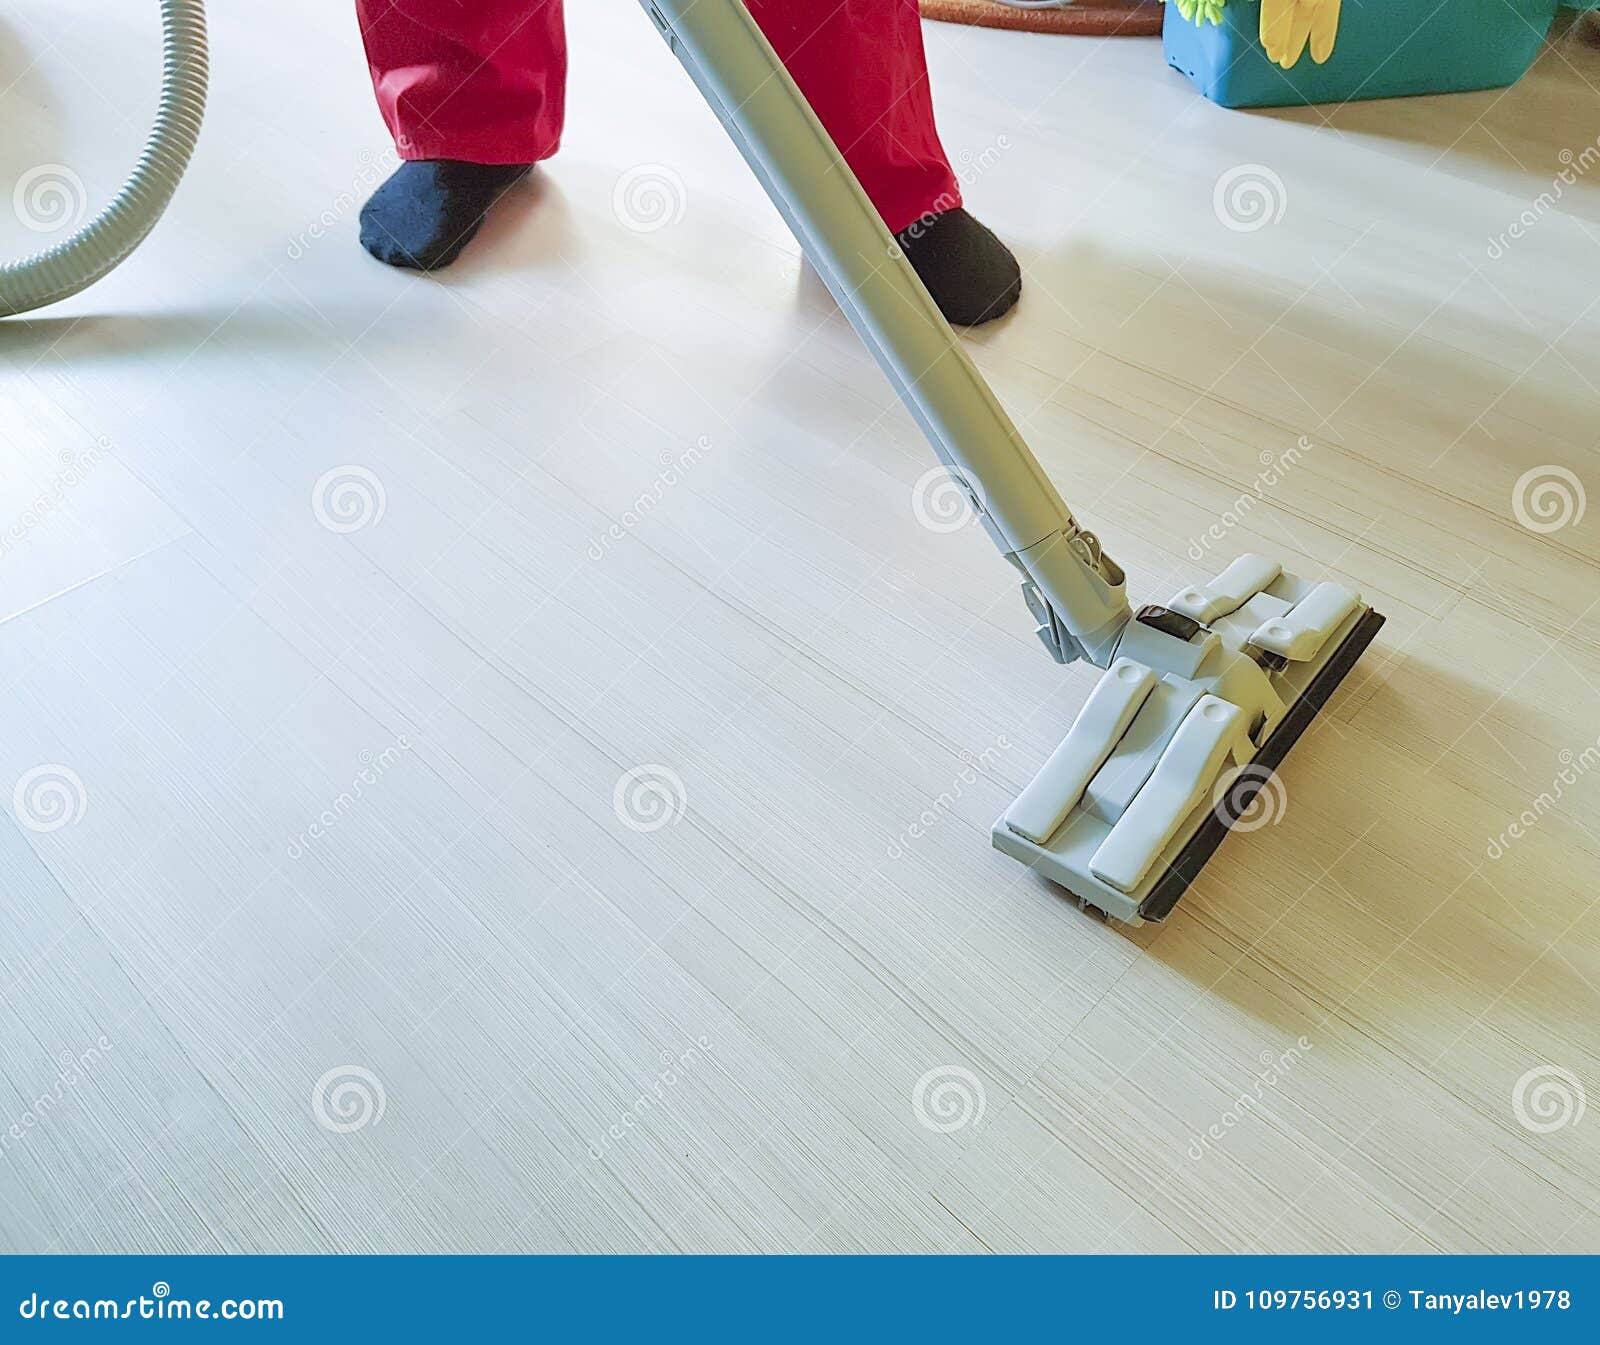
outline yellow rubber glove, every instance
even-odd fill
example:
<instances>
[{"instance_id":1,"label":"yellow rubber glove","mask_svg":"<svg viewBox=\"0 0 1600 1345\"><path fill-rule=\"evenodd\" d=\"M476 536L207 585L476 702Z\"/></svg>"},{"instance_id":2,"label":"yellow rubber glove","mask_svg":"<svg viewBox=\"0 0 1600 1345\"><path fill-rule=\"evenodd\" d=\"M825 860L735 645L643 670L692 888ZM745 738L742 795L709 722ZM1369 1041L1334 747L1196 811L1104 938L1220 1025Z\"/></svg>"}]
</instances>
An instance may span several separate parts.
<instances>
[{"instance_id":1,"label":"yellow rubber glove","mask_svg":"<svg viewBox=\"0 0 1600 1345\"><path fill-rule=\"evenodd\" d=\"M1270 59L1286 70L1300 59L1309 41L1312 58L1318 64L1324 63L1333 51L1337 34L1341 0L1262 0L1259 33L1262 44Z\"/></svg>"}]
</instances>

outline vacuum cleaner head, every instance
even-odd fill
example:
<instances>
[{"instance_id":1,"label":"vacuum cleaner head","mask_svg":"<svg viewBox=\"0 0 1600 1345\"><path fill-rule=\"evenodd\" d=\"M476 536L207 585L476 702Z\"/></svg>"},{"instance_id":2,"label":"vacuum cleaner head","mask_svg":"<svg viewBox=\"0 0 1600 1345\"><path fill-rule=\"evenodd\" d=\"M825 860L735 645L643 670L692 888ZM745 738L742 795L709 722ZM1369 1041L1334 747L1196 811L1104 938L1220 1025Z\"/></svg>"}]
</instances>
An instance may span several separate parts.
<instances>
[{"instance_id":1,"label":"vacuum cleaner head","mask_svg":"<svg viewBox=\"0 0 1600 1345\"><path fill-rule=\"evenodd\" d=\"M994 845L1069 889L1081 900L1125 921L1163 919L1383 623L1353 592L1336 584L1301 582L1261 556L1244 556L1209 583L1178 594L1167 606L1129 611L1124 572L1071 512L972 362L871 202L744 5L735 0L644 0L645 7L714 109L1006 559L1020 572L1025 600L1044 648L1059 662L1082 660L1106 670L1065 740L993 829Z\"/></svg>"},{"instance_id":2,"label":"vacuum cleaner head","mask_svg":"<svg viewBox=\"0 0 1600 1345\"><path fill-rule=\"evenodd\" d=\"M1206 585L1182 591L1165 607L1145 607L1125 629L1114 659L1056 751L993 828L993 845L1066 888L1083 903L1129 923L1163 920L1230 830L1248 811L1279 765L1371 642L1385 619L1346 587L1297 579L1266 558L1247 554Z\"/></svg>"}]
</instances>

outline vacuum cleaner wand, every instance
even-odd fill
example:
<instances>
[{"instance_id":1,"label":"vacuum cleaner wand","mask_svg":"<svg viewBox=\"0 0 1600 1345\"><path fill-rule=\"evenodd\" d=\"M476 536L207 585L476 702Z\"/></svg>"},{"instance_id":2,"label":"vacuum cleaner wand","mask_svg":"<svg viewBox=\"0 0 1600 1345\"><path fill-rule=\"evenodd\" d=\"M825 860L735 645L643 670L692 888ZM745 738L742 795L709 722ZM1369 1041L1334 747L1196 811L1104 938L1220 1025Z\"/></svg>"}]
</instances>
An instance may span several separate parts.
<instances>
[{"instance_id":1,"label":"vacuum cleaner wand","mask_svg":"<svg viewBox=\"0 0 1600 1345\"><path fill-rule=\"evenodd\" d=\"M933 301L831 140L740 0L643 0L646 8L722 122L836 299L921 427L1001 551L1023 575L1023 588L1045 646L1059 662L1083 659L1108 667L1120 631L1130 618L1121 569L1078 524Z\"/></svg>"},{"instance_id":2,"label":"vacuum cleaner wand","mask_svg":"<svg viewBox=\"0 0 1600 1345\"><path fill-rule=\"evenodd\" d=\"M1081 901L1127 921L1163 918L1373 637L1383 619L1341 585L1298 580L1264 557L1243 556L1206 585L1184 590L1164 606L1129 611L1123 571L1071 514L900 250L831 139L740 0L641 0L645 8L728 132L1004 555L1021 574L1023 592L1044 646L1060 663L1083 660L1107 670L1060 746L993 829L993 844L1072 891Z\"/></svg>"}]
</instances>

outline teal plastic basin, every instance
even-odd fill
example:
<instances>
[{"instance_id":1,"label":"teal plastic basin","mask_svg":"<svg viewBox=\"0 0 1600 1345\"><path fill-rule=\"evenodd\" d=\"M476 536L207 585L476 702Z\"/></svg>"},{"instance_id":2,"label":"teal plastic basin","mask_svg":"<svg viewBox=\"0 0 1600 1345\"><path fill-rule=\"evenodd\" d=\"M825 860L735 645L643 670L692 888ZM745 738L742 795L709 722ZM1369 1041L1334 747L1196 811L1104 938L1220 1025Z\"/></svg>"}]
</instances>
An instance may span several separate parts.
<instances>
[{"instance_id":1,"label":"teal plastic basin","mask_svg":"<svg viewBox=\"0 0 1600 1345\"><path fill-rule=\"evenodd\" d=\"M1260 0L1229 0L1220 26L1198 25L1183 18L1173 3L1166 4L1162 38L1168 64L1188 77L1207 98L1226 107L1268 107L1474 90L1511 85L1529 69L1559 8L1588 8L1600 3L1558 5L1557 0L1421 0L1343 0L1336 44L1326 63L1318 66L1307 52L1287 71L1271 62L1259 42Z\"/></svg>"}]
</instances>

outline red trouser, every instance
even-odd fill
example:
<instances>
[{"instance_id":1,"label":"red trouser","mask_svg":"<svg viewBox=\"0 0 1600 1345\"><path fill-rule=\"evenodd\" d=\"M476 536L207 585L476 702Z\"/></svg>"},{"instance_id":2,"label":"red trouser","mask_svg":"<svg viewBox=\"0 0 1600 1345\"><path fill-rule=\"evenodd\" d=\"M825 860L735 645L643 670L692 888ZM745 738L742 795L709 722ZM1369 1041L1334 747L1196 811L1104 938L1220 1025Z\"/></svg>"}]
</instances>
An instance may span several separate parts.
<instances>
[{"instance_id":1,"label":"red trouser","mask_svg":"<svg viewBox=\"0 0 1600 1345\"><path fill-rule=\"evenodd\" d=\"M543 160L556 152L562 130L566 61L561 0L355 0L380 110L405 159L448 158L487 163L519 163ZM924 214L960 205L959 186L936 135L916 0L746 0L749 9L848 161L891 230L897 232Z\"/></svg>"}]
</instances>

